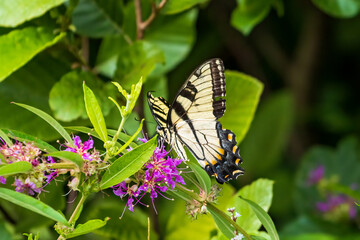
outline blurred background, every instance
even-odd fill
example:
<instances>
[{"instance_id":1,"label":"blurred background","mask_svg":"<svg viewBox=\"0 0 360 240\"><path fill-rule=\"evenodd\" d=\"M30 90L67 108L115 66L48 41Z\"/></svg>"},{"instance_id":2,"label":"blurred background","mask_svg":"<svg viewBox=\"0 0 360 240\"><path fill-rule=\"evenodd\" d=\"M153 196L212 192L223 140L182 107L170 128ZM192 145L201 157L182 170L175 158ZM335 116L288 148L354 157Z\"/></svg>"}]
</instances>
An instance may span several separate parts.
<instances>
[{"instance_id":1,"label":"blurred background","mask_svg":"<svg viewBox=\"0 0 360 240\"><path fill-rule=\"evenodd\" d=\"M158 64L154 70L150 69L144 91L156 90L156 96L163 96L171 102L179 89L191 72L205 60L215 57L222 58L226 69L236 70L251 75L263 83L264 89L251 126L240 146L240 150L246 174L230 184L238 189L258 178L268 178L275 180L273 202L269 212L273 219L282 239L360 239L360 208L355 204L360 202L360 150L359 146L360 120L360 15L360 2L353 0L343 0L283 1L279 0L227 1L184 1L182 8L169 1L143 33L143 38L165 53L165 65ZM26 103L49 112L66 125L90 124L81 105L82 97L81 84L73 84L79 79L86 79L99 97L109 128L116 128L120 120L117 112L105 98L116 93L107 85L113 79L129 79L120 83L130 86L132 74L136 74L136 69L131 72L124 72L137 61L145 65L150 55L157 56L155 48L144 47L146 53L126 50L126 45L137 38L134 1L111 1L112 5L99 0L82 0L68 16L69 3L65 2L36 18L16 27L20 29L30 26L42 26L68 32L65 38L43 50L19 69L4 77L0 85L0 127L20 130L49 141L54 141L59 137L56 132L30 113L11 105L11 101ZM137 111L125 127L129 134L135 131L142 116L147 119L146 131L151 137L155 132L155 125L144 98L139 100ZM111 214L110 206L116 206L122 211L118 200L111 199L104 203L101 195L88 204L93 216ZM161 239L177 239L164 231L159 230L167 218L160 214L160 226L155 226ZM150 1L141 1L143 19L147 19L151 11ZM4 25L0 29L0 39L14 29ZM125 214L137 224L136 219L146 218L139 212L134 216ZM196 228L201 228L201 224L194 224L179 232L192 231ZM6 63L6 53L3 49L1 62ZM164 209L172 208L165 203L161 202L160 207ZM27 227L23 223L16 231L23 231ZM233 99L238 96L226 96Z\"/></svg>"}]
</instances>

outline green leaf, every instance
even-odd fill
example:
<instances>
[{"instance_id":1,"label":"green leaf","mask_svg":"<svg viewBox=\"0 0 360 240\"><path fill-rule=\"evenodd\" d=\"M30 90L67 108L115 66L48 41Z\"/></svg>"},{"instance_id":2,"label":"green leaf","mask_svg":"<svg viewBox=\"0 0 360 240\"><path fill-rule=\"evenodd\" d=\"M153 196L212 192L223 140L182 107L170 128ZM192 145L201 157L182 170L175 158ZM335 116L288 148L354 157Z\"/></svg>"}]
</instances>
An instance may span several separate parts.
<instances>
[{"instance_id":1,"label":"green leaf","mask_svg":"<svg viewBox=\"0 0 360 240\"><path fill-rule=\"evenodd\" d=\"M41 149L42 151L46 152L50 152L59 151L51 145L44 141L34 136L15 130L13 130L3 129L4 132L9 135L12 139L23 142L30 142L35 146Z\"/></svg>"},{"instance_id":2,"label":"green leaf","mask_svg":"<svg viewBox=\"0 0 360 240\"><path fill-rule=\"evenodd\" d=\"M320 9L326 13L334 17L343 18L350 18L355 16L359 13L360 7L360 1L356 0L330 0L332 1L326 0L312 0L313 3Z\"/></svg>"},{"instance_id":3,"label":"green leaf","mask_svg":"<svg viewBox=\"0 0 360 240\"><path fill-rule=\"evenodd\" d=\"M102 74L110 78L113 78L116 71L117 64L119 57L119 55L128 44L125 40L123 36L119 35L114 35L116 36L111 36L103 38L102 42L101 42L99 50L96 61L96 69Z\"/></svg>"},{"instance_id":4,"label":"green leaf","mask_svg":"<svg viewBox=\"0 0 360 240\"><path fill-rule=\"evenodd\" d=\"M227 102L227 107L225 115L220 119L220 121L226 129L231 129L235 133L238 144L242 141L249 128L253 118L261 94L263 89L263 84L256 79L252 77L245 74L233 71L225 71L227 96L226 100Z\"/></svg>"},{"instance_id":5,"label":"green leaf","mask_svg":"<svg viewBox=\"0 0 360 240\"><path fill-rule=\"evenodd\" d=\"M24 161L18 161L20 162L16 162L9 164L5 165L1 167L0 168L0 176L5 176L12 175L20 173L25 173L31 171L33 167L31 163Z\"/></svg>"},{"instance_id":6,"label":"green leaf","mask_svg":"<svg viewBox=\"0 0 360 240\"><path fill-rule=\"evenodd\" d=\"M231 25L241 32L245 35L248 35L254 27L264 19L268 14L271 8L273 0L237 0L238 4L236 8L232 13L231 20Z\"/></svg>"},{"instance_id":7,"label":"green leaf","mask_svg":"<svg viewBox=\"0 0 360 240\"><path fill-rule=\"evenodd\" d=\"M194 173L203 190L205 190L206 194L210 192L211 184L211 180L209 176L203 168L197 163L190 161L189 160L186 164L189 166Z\"/></svg>"},{"instance_id":8,"label":"green leaf","mask_svg":"<svg viewBox=\"0 0 360 240\"><path fill-rule=\"evenodd\" d=\"M171 0L166 3L165 7L161 10L161 14L175 14L184 11L193 7L198 4L203 4L207 2L209 0Z\"/></svg>"},{"instance_id":9,"label":"green leaf","mask_svg":"<svg viewBox=\"0 0 360 240\"><path fill-rule=\"evenodd\" d=\"M294 124L295 116L295 108L292 96L289 92L282 92L271 94L271 96L260 104L259 109L255 116L254 120L248 134L240 146L242 156L246 165L246 170L250 173L254 172L257 176L261 176L266 173L271 169L275 168L281 159L281 155L284 151L289 141L291 130Z\"/></svg>"},{"instance_id":10,"label":"green leaf","mask_svg":"<svg viewBox=\"0 0 360 240\"><path fill-rule=\"evenodd\" d=\"M108 139L107 131L106 126L105 120L98 102L92 90L85 85L83 82L84 97L86 110L89 118L95 130L102 140L105 143Z\"/></svg>"},{"instance_id":11,"label":"green leaf","mask_svg":"<svg viewBox=\"0 0 360 240\"><path fill-rule=\"evenodd\" d=\"M224 216L215 211L210 208L208 208L208 210L211 214L216 224L223 234L229 239L234 237L234 229L232 225L224 218Z\"/></svg>"},{"instance_id":12,"label":"green leaf","mask_svg":"<svg viewBox=\"0 0 360 240\"><path fill-rule=\"evenodd\" d=\"M155 137L122 156L113 162L113 163L104 174L101 181L100 186L101 184L101 189L105 189L109 187L113 186L121 182L135 173L147 162L152 155L157 145L157 137Z\"/></svg>"},{"instance_id":13,"label":"green leaf","mask_svg":"<svg viewBox=\"0 0 360 240\"><path fill-rule=\"evenodd\" d=\"M181 14L172 16L159 16L151 25L148 32L145 33L144 39L157 47L163 51L165 58L165 64L158 64L155 69L151 74L151 76L160 76L173 69L182 61L186 58L193 46L196 36L196 22L198 10L192 10Z\"/></svg>"},{"instance_id":14,"label":"green leaf","mask_svg":"<svg viewBox=\"0 0 360 240\"><path fill-rule=\"evenodd\" d=\"M31 59L37 54L46 48L53 45L63 38L65 34L54 35L52 29L41 27L28 27L18 30L14 30L9 33L5 35L0 36L0 82Z\"/></svg>"},{"instance_id":15,"label":"green leaf","mask_svg":"<svg viewBox=\"0 0 360 240\"><path fill-rule=\"evenodd\" d=\"M30 5L27 0L2 0L0 3L0 26L7 27L15 27L20 24L24 22L42 15L49 10L61 4L67 0L32 0Z\"/></svg>"},{"instance_id":16,"label":"green leaf","mask_svg":"<svg viewBox=\"0 0 360 240\"><path fill-rule=\"evenodd\" d=\"M72 238L74 237L83 235L94 231L106 225L108 219L103 220L99 219L92 219L94 220L90 220L83 224L78 224L73 232L70 233L66 235L66 238Z\"/></svg>"},{"instance_id":17,"label":"green leaf","mask_svg":"<svg viewBox=\"0 0 360 240\"><path fill-rule=\"evenodd\" d=\"M117 65L117 69L115 75L115 77L122 87L126 89L130 89L131 85L137 83L142 76L144 84L145 83L147 76L152 72L155 67L156 63L164 62L164 55L162 51L157 47L149 42L143 41L138 41L133 44L126 47L120 54Z\"/></svg>"},{"instance_id":18,"label":"green leaf","mask_svg":"<svg viewBox=\"0 0 360 240\"><path fill-rule=\"evenodd\" d=\"M244 203L239 197L240 196L244 198L249 199L255 202L259 205L266 211L270 208L273 192L272 194L273 185L273 181L266 179L259 179L248 185L244 187L238 191L230 202L228 207L235 207L235 211L242 215L237 220L237 224L247 231L248 234L256 234L261 225L261 223L249 205Z\"/></svg>"},{"instance_id":19,"label":"green leaf","mask_svg":"<svg viewBox=\"0 0 360 240\"><path fill-rule=\"evenodd\" d=\"M249 204L256 215L260 220L263 225L267 231L272 240L278 240L280 239L278 235L277 231L273 222L271 218L264 209L263 209L257 204L249 199L241 198L241 199L245 201Z\"/></svg>"},{"instance_id":20,"label":"green leaf","mask_svg":"<svg viewBox=\"0 0 360 240\"><path fill-rule=\"evenodd\" d=\"M76 70L68 73L63 76L60 81L55 84L51 90L49 96L49 104L54 113L54 116L58 119L66 122L74 120L79 118L86 119L87 117L86 111L83 98L83 93L82 84L85 80L86 85L90 88L94 90L95 95L99 98L99 103L103 110L103 114L106 115L108 114L113 106L110 101L106 97L116 91L109 85L104 83L94 75L92 73L83 71L76 71Z\"/></svg>"},{"instance_id":21,"label":"green leaf","mask_svg":"<svg viewBox=\"0 0 360 240\"><path fill-rule=\"evenodd\" d=\"M0 128L0 137L4 142L5 140L5 142L8 146L12 146L13 144L12 142L8 137L5 132L3 132Z\"/></svg>"},{"instance_id":22,"label":"green leaf","mask_svg":"<svg viewBox=\"0 0 360 240\"><path fill-rule=\"evenodd\" d=\"M51 56L44 52L39 54L24 66L9 76L6 81L3 81L0 86L0 115L4 116L0 122L0 128L15 129L35 136L45 141L53 141L59 139L60 136L53 128L40 118L34 117L34 114L9 102L22 102L40 109L48 113L51 113L48 103L49 92L51 88L71 67L64 62Z\"/></svg>"},{"instance_id":23,"label":"green leaf","mask_svg":"<svg viewBox=\"0 0 360 240\"><path fill-rule=\"evenodd\" d=\"M32 112L40 117L51 125L55 130L59 132L68 143L72 143L73 142L70 136L62 126L52 117L48 114L43 111L28 105L19 103L15 103L15 104L28 110Z\"/></svg>"},{"instance_id":24,"label":"green leaf","mask_svg":"<svg viewBox=\"0 0 360 240\"><path fill-rule=\"evenodd\" d=\"M115 34L124 33L121 27L122 17L122 1L112 0L80 0L79 4L78 4L74 10L72 18L72 22L76 28L76 32L82 35L94 38L99 38Z\"/></svg>"},{"instance_id":25,"label":"green leaf","mask_svg":"<svg viewBox=\"0 0 360 240\"><path fill-rule=\"evenodd\" d=\"M55 157L61 159L70 161L74 163L81 168L83 164L84 161L82 157L78 154L73 152L65 151L58 151L56 152L52 152L48 154L46 154L46 156L50 156Z\"/></svg>"},{"instance_id":26,"label":"green leaf","mask_svg":"<svg viewBox=\"0 0 360 240\"><path fill-rule=\"evenodd\" d=\"M56 210L36 199L27 195L8 189L4 188L0 188L0 198L1 198L8 201L39 214L58 222L62 223L68 226L69 225L67 221L63 215L56 211Z\"/></svg>"}]
</instances>

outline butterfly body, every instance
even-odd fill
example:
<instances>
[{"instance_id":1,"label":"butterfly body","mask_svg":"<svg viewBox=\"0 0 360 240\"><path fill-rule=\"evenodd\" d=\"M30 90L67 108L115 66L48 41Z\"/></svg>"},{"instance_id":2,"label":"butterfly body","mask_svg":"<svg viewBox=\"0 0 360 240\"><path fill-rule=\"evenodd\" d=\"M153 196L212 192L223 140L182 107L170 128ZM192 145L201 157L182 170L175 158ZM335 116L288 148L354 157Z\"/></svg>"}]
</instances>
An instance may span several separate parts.
<instances>
[{"instance_id":1,"label":"butterfly body","mask_svg":"<svg viewBox=\"0 0 360 240\"><path fill-rule=\"evenodd\" d=\"M225 80L223 62L219 59L210 59L204 63L193 72L180 90L171 106L170 106L166 100L160 97L154 97L149 91L148 96L148 102L152 113L158 125L158 132L161 138L173 146L179 157L186 160L187 158L184 146L186 146L204 169L211 176L215 176L218 183L223 183L244 173L244 170L238 165L242 162L237 145L235 134L229 130L223 129L221 123L216 120L225 113L225 99L222 98L226 95L225 84Z\"/></svg>"}]
</instances>

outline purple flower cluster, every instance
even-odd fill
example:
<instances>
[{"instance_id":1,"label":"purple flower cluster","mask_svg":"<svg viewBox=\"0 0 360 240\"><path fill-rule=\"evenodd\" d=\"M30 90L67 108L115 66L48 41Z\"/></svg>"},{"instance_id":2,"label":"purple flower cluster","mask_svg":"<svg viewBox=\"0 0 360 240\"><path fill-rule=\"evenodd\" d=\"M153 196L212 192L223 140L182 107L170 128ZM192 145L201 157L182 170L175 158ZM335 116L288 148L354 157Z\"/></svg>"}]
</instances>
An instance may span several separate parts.
<instances>
[{"instance_id":1,"label":"purple flower cluster","mask_svg":"<svg viewBox=\"0 0 360 240\"><path fill-rule=\"evenodd\" d=\"M325 171L325 167L323 165L319 165L318 167L311 171L310 171L308 176L307 183L310 186L316 184L322 179L323 179Z\"/></svg>"},{"instance_id":2,"label":"purple flower cluster","mask_svg":"<svg viewBox=\"0 0 360 240\"><path fill-rule=\"evenodd\" d=\"M11 147L4 143L0 147L0 152L4 157L5 162L0 164L9 164L17 162L25 161L30 163L33 167L32 171L28 173L21 173L16 175L13 185L16 191L25 193L31 195L35 195L36 193L40 193L43 187L43 182L46 178L46 185L53 179L57 176L57 171L52 169L48 169L46 165L49 163L54 163L54 160L50 157L47 159L41 156L42 151L31 143L22 143L17 141ZM0 183L6 184L6 178L1 176L0 179Z\"/></svg>"},{"instance_id":3,"label":"purple flower cluster","mask_svg":"<svg viewBox=\"0 0 360 240\"><path fill-rule=\"evenodd\" d=\"M322 202L318 202L316 203L316 207L320 212L325 213L333 212L335 211L342 206L345 206L348 210L348 214L351 220L355 218L357 214L357 210L355 204L355 200L346 195L342 194L335 195L330 193L327 197L326 201Z\"/></svg>"},{"instance_id":4,"label":"purple flower cluster","mask_svg":"<svg viewBox=\"0 0 360 240\"><path fill-rule=\"evenodd\" d=\"M73 152L78 154L83 157L84 162L82 170L87 176L90 176L94 174L100 166L101 165L103 165L103 161L101 160L99 152L94 149L93 148L94 142L90 135L89 139L83 143L80 138L80 137L75 135L73 138L74 142L74 146L73 146L69 143L66 144L66 147L65 151Z\"/></svg>"},{"instance_id":5,"label":"purple flower cluster","mask_svg":"<svg viewBox=\"0 0 360 240\"><path fill-rule=\"evenodd\" d=\"M326 195L326 201L320 201L316 203L316 209L320 212L324 214L329 214L334 213L339 211L336 210L343 209L339 212L345 210L349 211L347 213L350 219L354 219L356 217L357 211L355 204L355 200L352 198L344 194L336 194L332 193L325 189ZM321 165L310 171L307 179L307 186L317 185L320 191L322 189L324 184L327 184L328 180L324 178L325 174L325 166Z\"/></svg>"},{"instance_id":6,"label":"purple flower cluster","mask_svg":"<svg viewBox=\"0 0 360 240\"><path fill-rule=\"evenodd\" d=\"M134 179L128 181L124 181L112 187L114 194L122 198L128 195L127 205L129 210L133 212L133 207L138 203L143 204L139 201L148 193L150 193L150 197L154 205L154 199L160 195L166 198L162 193L163 193L170 189L174 189L176 183L185 184L185 183L178 170L177 167L183 160L170 158L167 151L166 151L163 146L156 148L152 156L139 172L134 175ZM139 140L145 142L144 138Z\"/></svg>"}]
</instances>

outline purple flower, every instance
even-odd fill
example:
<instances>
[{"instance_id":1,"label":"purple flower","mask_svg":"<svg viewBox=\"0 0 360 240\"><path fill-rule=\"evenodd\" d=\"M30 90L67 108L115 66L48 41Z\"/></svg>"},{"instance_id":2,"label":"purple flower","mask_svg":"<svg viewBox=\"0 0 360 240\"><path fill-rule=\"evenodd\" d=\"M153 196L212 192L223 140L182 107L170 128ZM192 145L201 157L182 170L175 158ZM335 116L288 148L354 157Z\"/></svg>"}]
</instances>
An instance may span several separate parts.
<instances>
[{"instance_id":1,"label":"purple flower","mask_svg":"<svg viewBox=\"0 0 360 240\"><path fill-rule=\"evenodd\" d=\"M0 183L5 184L6 184L6 178L5 178L2 176L0 176Z\"/></svg>"},{"instance_id":2,"label":"purple flower","mask_svg":"<svg viewBox=\"0 0 360 240\"><path fill-rule=\"evenodd\" d=\"M185 184L184 179L180 175L181 172L177 171L177 166L183 161L178 159L173 159L168 156L168 153L163 146L156 148L152 156L139 172L134 175L135 179L131 183L122 182L112 187L114 194L121 197L128 196L127 205L130 211L133 211L133 206L138 203L143 204L140 201L148 192L154 206L154 199L160 195L167 199L169 199L162 194L168 190L174 189L176 183ZM137 139L143 142L147 142L149 140L145 139Z\"/></svg>"},{"instance_id":3,"label":"purple flower","mask_svg":"<svg viewBox=\"0 0 360 240\"><path fill-rule=\"evenodd\" d=\"M120 196L121 200L124 196L128 195L128 200L126 205L127 205L129 210L133 212L134 210L133 208L136 203L140 201L135 198L139 195L139 194L137 190L137 186L135 185L134 185L130 187L127 185L125 181L122 182L112 187L113 189L113 191L116 196ZM134 199L138 201L134 204L133 205Z\"/></svg>"},{"instance_id":4,"label":"purple flower","mask_svg":"<svg viewBox=\"0 0 360 240\"><path fill-rule=\"evenodd\" d=\"M343 194L336 195L332 194L329 194L325 202L317 202L316 205L317 210L323 213L326 213L334 211L341 205L348 205L349 211L348 209L348 214L351 219L355 218L357 213L356 206L355 208L354 200L350 197Z\"/></svg>"},{"instance_id":5,"label":"purple flower","mask_svg":"<svg viewBox=\"0 0 360 240\"><path fill-rule=\"evenodd\" d=\"M82 156L83 159L86 160L92 161L93 159L93 158L92 154L87 151L93 148L93 141L91 137L92 136L89 136L89 140L82 143L82 142L79 136L74 136L73 138L75 147L71 146L69 145L71 144L67 144L67 148L64 150L76 153L77 153Z\"/></svg>"},{"instance_id":6,"label":"purple flower","mask_svg":"<svg viewBox=\"0 0 360 240\"><path fill-rule=\"evenodd\" d=\"M144 143L148 142L148 138L147 140L144 136L144 138L138 138L137 141L140 141Z\"/></svg>"},{"instance_id":7,"label":"purple flower","mask_svg":"<svg viewBox=\"0 0 360 240\"><path fill-rule=\"evenodd\" d=\"M15 190L18 192L24 192L30 195L34 195L36 193L34 192L39 193L41 192L41 188L37 188L35 184L28 178L27 177L24 183L20 180L15 177L15 180L14 185L16 186Z\"/></svg>"},{"instance_id":8,"label":"purple flower","mask_svg":"<svg viewBox=\"0 0 360 240\"><path fill-rule=\"evenodd\" d=\"M310 171L308 176L307 183L309 186L313 185L317 183L324 177L325 167L323 165L319 165L318 167L311 171Z\"/></svg>"},{"instance_id":9,"label":"purple flower","mask_svg":"<svg viewBox=\"0 0 360 240\"><path fill-rule=\"evenodd\" d=\"M47 161L49 163L56 163L56 161L52 158L54 157L48 156Z\"/></svg>"}]
</instances>

